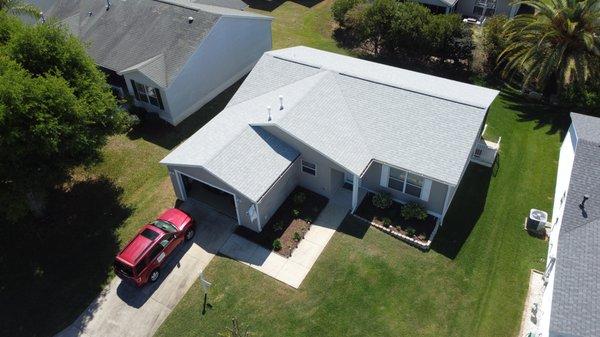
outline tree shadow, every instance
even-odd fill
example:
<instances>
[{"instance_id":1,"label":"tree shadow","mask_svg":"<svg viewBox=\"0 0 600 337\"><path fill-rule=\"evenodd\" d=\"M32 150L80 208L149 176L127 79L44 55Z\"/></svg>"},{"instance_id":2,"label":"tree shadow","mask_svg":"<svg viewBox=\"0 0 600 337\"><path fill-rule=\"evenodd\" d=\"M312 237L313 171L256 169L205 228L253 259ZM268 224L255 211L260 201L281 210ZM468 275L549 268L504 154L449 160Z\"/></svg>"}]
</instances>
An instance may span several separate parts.
<instances>
[{"instance_id":1,"label":"tree shadow","mask_svg":"<svg viewBox=\"0 0 600 337\"><path fill-rule=\"evenodd\" d=\"M339 227L337 228L337 232L345 234L353 237L359 239L363 239L367 232L370 227L370 224L364 221L357 218L349 213L343 220Z\"/></svg>"},{"instance_id":2,"label":"tree shadow","mask_svg":"<svg viewBox=\"0 0 600 337\"><path fill-rule=\"evenodd\" d=\"M132 210L120 202L122 190L105 177L94 180L78 182L69 188L52 191L49 196L46 217L42 219L27 219L14 225L5 225L2 240L0 302L5 309L0 329L0 335L8 336L33 335L51 335L58 332L73 322L103 289L112 271L112 262L119 248L119 241L115 232L130 215Z\"/></svg>"},{"instance_id":3,"label":"tree shadow","mask_svg":"<svg viewBox=\"0 0 600 337\"><path fill-rule=\"evenodd\" d=\"M151 119L142 121L139 125L135 126L127 135L129 139L135 140L140 138L169 150L173 148L189 137L203 126L224 109L231 98L235 93L245 78L245 77L235 83L176 126L173 126L162 120L158 119Z\"/></svg>"},{"instance_id":4,"label":"tree shadow","mask_svg":"<svg viewBox=\"0 0 600 337\"><path fill-rule=\"evenodd\" d=\"M275 0L271 1L267 0L243 0L250 8L259 10L268 11L270 12L276 9L288 0ZM321 0L295 0L291 1L302 6L310 8L323 1Z\"/></svg>"},{"instance_id":5,"label":"tree shadow","mask_svg":"<svg viewBox=\"0 0 600 337\"><path fill-rule=\"evenodd\" d=\"M472 163L468 167L450 206L446 215L443 226L439 230L431 246L431 249L453 260L458 254L483 212L486 200L493 169Z\"/></svg>"},{"instance_id":6,"label":"tree shadow","mask_svg":"<svg viewBox=\"0 0 600 337\"><path fill-rule=\"evenodd\" d=\"M542 101L527 98L517 90L508 88L508 90L503 90L500 95L508 102L507 108L511 109L517 112L517 120L520 122L535 122L534 130L550 127L546 134L551 135L559 133L562 140L565 136L571 122L569 113L571 109L567 107L548 104Z\"/></svg>"}]
</instances>

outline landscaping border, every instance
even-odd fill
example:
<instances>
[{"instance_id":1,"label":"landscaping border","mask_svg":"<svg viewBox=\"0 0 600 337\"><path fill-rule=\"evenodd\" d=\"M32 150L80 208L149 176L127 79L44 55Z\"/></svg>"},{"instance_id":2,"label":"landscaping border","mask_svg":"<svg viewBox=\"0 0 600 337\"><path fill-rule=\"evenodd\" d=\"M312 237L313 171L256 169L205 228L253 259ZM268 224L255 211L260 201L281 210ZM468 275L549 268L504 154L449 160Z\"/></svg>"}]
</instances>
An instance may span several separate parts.
<instances>
[{"instance_id":1,"label":"landscaping border","mask_svg":"<svg viewBox=\"0 0 600 337\"><path fill-rule=\"evenodd\" d=\"M439 219L427 242L423 243L422 241L414 239L410 237L397 232L393 231L389 228L387 228L372 221L370 221L362 217L355 214L351 214L356 218L367 223L383 232L388 234L411 245L424 251L429 250L433 239L435 236L440 226Z\"/></svg>"}]
</instances>

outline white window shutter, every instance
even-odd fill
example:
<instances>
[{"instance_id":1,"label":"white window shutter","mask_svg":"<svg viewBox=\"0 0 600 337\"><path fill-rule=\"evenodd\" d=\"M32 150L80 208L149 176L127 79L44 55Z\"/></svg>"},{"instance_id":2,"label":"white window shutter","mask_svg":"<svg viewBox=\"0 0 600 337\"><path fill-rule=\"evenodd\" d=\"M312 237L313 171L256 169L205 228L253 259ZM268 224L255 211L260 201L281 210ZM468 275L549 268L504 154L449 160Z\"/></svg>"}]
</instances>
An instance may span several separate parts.
<instances>
[{"instance_id":1,"label":"white window shutter","mask_svg":"<svg viewBox=\"0 0 600 337\"><path fill-rule=\"evenodd\" d=\"M387 188L388 186L390 170L390 167L383 164L382 165L380 180L380 185Z\"/></svg>"},{"instance_id":2,"label":"white window shutter","mask_svg":"<svg viewBox=\"0 0 600 337\"><path fill-rule=\"evenodd\" d=\"M432 181L428 179L424 179L423 184L421 191L420 199L427 201L429 200L430 191L431 189Z\"/></svg>"}]
</instances>

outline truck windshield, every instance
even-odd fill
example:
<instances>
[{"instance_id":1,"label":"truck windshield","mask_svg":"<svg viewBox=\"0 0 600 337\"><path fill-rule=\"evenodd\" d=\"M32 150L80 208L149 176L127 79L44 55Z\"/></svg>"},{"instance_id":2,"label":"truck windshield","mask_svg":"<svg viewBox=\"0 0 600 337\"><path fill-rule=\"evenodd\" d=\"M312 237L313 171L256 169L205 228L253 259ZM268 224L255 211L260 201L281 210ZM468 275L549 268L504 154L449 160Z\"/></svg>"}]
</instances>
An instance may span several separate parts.
<instances>
[{"instance_id":1,"label":"truck windshield","mask_svg":"<svg viewBox=\"0 0 600 337\"><path fill-rule=\"evenodd\" d=\"M168 222L161 220L157 220L152 223L155 227L156 227L166 232L173 233L177 232L177 230L175 226Z\"/></svg>"}]
</instances>

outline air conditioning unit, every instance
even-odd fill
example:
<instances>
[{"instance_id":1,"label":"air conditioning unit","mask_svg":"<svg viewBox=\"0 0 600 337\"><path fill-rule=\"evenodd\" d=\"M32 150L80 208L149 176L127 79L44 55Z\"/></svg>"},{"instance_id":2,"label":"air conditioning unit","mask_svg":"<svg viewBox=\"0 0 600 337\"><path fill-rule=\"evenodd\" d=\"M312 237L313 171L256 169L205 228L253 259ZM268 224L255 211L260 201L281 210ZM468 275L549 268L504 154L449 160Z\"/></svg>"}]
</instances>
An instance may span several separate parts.
<instances>
[{"instance_id":1,"label":"air conditioning unit","mask_svg":"<svg viewBox=\"0 0 600 337\"><path fill-rule=\"evenodd\" d=\"M545 226L548 219L548 214L543 211L535 209L531 209L529 216L527 219L526 226L527 231L535 233L539 233L543 231Z\"/></svg>"}]
</instances>

